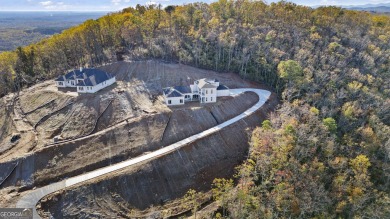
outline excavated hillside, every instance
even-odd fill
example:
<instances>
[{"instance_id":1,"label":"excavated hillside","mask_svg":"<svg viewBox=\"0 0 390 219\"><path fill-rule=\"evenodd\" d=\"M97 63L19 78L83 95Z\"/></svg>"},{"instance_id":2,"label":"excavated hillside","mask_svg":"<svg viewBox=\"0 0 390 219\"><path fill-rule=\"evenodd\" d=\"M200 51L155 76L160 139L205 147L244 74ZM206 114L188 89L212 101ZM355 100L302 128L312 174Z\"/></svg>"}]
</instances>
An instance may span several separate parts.
<instances>
[{"instance_id":1,"label":"excavated hillside","mask_svg":"<svg viewBox=\"0 0 390 219\"><path fill-rule=\"evenodd\" d=\"M235 97L225 97L212 104L201 104L194 102L175 107L167 107L163 102L160 88L173 85L190 85L197 79L206 77L219 79L223 83L231 88L248 87L264 88L260 85L246 81L231 73L218 73L177 64L171 64L154 61L134 61L130 62L119 62L99 67L116 76L117 83L94 94L78 95L73 89L57 89L52 81L47 81L27 89L18 94L10 94L0 101L0 169L0 196L5 197L0 200L0 205L12 207L19 196L36 187L40 187L73 176L128 159L163 147L212 127L238 115L257 102L258 96L252 93L245 93ZM251 129L260 123L277 104L277 97L273 94L267 104L255 114L213 135L192 144L175 153L136 168L129 168L119 172L103 180L98 180L82 186L82 191L90 191L85 200L94 196L102 198L107 205L100 203L90 208L71 200L73 190L62 192L54 198L60 198L64 205L70 205L68 210L60 211L60 202L43 201L44 211L50 211L56 218L61 214L71 216L75 211L86 212L86 217L94 217L92 213L102 211L105 207L113 209L106 214L110 217L121 210L113 206L118 203L133 211L147 210L150 206L178 198L189 188L208 190L213 178L231 176L235 166L244 159L248 146L248 136ZM125 184L135 192L140 184L142 193L137 193L137 201L127 196L128 191L117 188L116 192L104 194L102 190L97 189L102 183L115 185L114 180L119 180L137 183ZM150 188L162 186L167 188L164 194L157 193L152 197L147 194ZM114 193L123 196L123 201L106 197ZM154 180L156 173L165 173ZM54 136L58 139L57 143L53 143ZM99 211L97 206L103 206Z\"/></svg>"},{"instance_id":2,"label":"excavated hillside","mask_svg":"<svg viewBox=\"0 0 390 219\"><path fill-rule=\"evenodd\" d=\"M230 178L234 173L234 167L240 164L245 158L248 148L248 128L258 125L276 105L277 101L271 100L258 112L228 127L217 133L197 141L173 153L158 159L122 170L113 175L102 177L79 186L58 192L44 198L38 206L41 215L45 218L59 218L76 216L80 218L128 218L141 217L162 218L180 213L177 207L181 203L175 200L180 198L190 189L206 192L211 189L211 184L214 178Z\"/></svg>"},{"instance_id":3,"label":"excavated hillside","mask_svg":"<svg viewBox=\"0 0 390 219\"><path fill-rule=\"evenodd\" d=\"M163 113L129 119L124 122L101 133L63 144L55 145L42 149L21 159L17 160L19 163L13 172L3 184L3 187L12 186L22 182L23 187L29 188L38 187L60 180L64 178L73 176L118 162L141 154L148 151L152 151L190 136L212 127L237 115L244 111L257 101L257 95L251 93L247 93L234 98L226 98L215 104L206 107L184 108L174 109L170 112ZM0 164L7 167L12 166L15 160Z\"/></svg>"},{"instance_id":4,"label":"excavated hillside","mask_svg":"<svg viewBox=\"0 0 390 219\"><path fill-rule=\"evenodd\" d=\"M11 94L3 98L0 107L0 126L5 131L1 133L0 162L9 161L16 158L25 156L26 153L39 150L54 142L53 138L57 136L63 139L78 138L106 128L116 124L124 119L140 117L153 113L166 112L170 110L162 103L161 91L163 87L175 85L188 85L197 79L207 77L216 77L223 83L232 88L241 87L253 87L254 85L246 81L241 80L237 75L229 73L222 74L178 64L168 64L156 61L135 61L133 62L119 62L100 67L117 77L117 83L95 94L89 94L79 95L71 89L57 89L52 81L45 82L21 91L19 95ZM11 138L16 134L21 135L19 140L11 143Z\"/></svg>"}]
</instances>

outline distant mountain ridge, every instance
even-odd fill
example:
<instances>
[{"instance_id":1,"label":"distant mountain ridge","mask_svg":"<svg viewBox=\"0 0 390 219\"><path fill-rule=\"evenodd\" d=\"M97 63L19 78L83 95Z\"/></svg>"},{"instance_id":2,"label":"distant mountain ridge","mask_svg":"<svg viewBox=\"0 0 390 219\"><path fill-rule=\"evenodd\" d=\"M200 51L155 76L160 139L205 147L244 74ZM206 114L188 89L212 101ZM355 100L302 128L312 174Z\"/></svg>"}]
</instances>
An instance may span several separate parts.
<instances>
[{"instance_id":1,"label":"distant mountain ridge","mask_svg":"<svg viewBox=\"0 0 390 219\"><path fill-rule=\"evenodd\" d=\"M356 8L354 7L363 8L368 8L383 7L390 7L390 3L380 3L378 4L371 4L357 5L353 5L343 6L346 8Z\"/></svg>"},{"instance_id":2,"label":"distant mountain ridge","mask_svg":"<svg viewBox=\"0 0 390 219\"><path fill-rule=\"evenodd\" d=\"M375 4L357 5L344 6L342 7L348 9L352 10L367 11L381 13L390 13L390 3L382 3L380 4Z\"/></svg>"},{"instance_id":3,"label":"distant mountain ridge","mask_svg":"<svg viewBox=\"0 0 390 219\"><path fill-rule=\"evenodd\" d=\"M335 5L333 6L344 8L350 10L366 11L378 13L390 13L390 3L381 3L379 4L373 4L355 5ZM311 7L313 8L326 7L325 5L318 5Z\"/></svg>"}]
</instances>

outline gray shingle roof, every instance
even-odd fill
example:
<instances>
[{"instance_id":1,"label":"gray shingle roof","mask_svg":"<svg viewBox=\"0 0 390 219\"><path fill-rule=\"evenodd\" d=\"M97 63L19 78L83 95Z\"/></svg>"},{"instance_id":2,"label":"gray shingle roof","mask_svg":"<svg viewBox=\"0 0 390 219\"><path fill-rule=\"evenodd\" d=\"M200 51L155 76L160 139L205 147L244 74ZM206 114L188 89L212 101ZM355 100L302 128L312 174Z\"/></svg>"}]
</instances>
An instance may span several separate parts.
<instances>
[{"instance_id":1,"label":"gray shingle roof","mask_svg":"<svg viewBox=\"0 0 390 219\"><path fill-rule=\"evenodd\" d=\"M76 70L71 71L64 75L59 77L54 81L62 81L71 80L82 79L83 81L78 83L77 86L94 86L112 78L114 77L108 73L98 69L94 69L90 68L88 69Z\"/></svg>"},{"instance_id":2,"label":"gray shingle roof","mask_svg":"<svg viewBox=\"0 0 390 219\"><path fill-rule=\"evenodd\" d=\"M184 95L179 92L175 90L174 90L168 94L167 97L181 97Z\"/></svg>"},{"instance_id":3,"label":"gray shingle roof","mask_svg":"<svg viewBox=\"0 0 390 219\"><path fill-rule=\"evenodd\" d=\"M65 76L60 76L56 79L54 80L56 81L65 81Z\"/></svg>"},{"instance_id":4,"label":"gray shingle roof","mask_svg":"<svg viewBox=\"0 0 390 219\"><path fill-rule=\"evenodd\" d=\"M84 79L76 85L79 86L94 86L99 84L112 78L114 77L110 74L101 70L97 69L84 69L82 73L80 73L77 77L77 79Z\"/></svg>"},{"instance_id":5,"label":"gray shingle roof","mask_svg":"<svg viewBox=\"0 0 390 219\"><path fill-rule=\"evenodd\" d=\"M219 81L215 79L203 78L204 79L199 79L197 82L198 86L200 89L207 88L216 88L217 86L212 84L215 84L213 83L219 82Z\"/></svg>"},{"instance_id":6,"label":"gray shingle roof","mask_svg":"<svg viewBox=\"0 0 390 219\"><path fill-rule=\"evenodd\" d=\"M229 88L227 86L220 84L217 89L218 90L228 90Z\"/></svg>"},{"instance_id":7,"label":"gray shingle roof","mask_svg":"<svg viewBox=\"0 0 390 219\"><path fill-rule=\"evenodd\" d=\"M173 87L166 87L168 88L163 88L163 92L166 97L180 97L184 96L181 92L177 90Z\"/></svg>"},{"instance_id":8,"label":"gray shingle roof","mask_svg":"<svg viewBox=\"0 0 390 219\"><path fill-rule=\"evenodd\" d=\"M183 94L188 93L192 93L190 86L177 86L173 87L173 88Z\"/></svg>"},{"instance_id":9,"label":"gray shingle roof","mask_svg":"<svg viewBox=\"0 0 390 219\"><path fill-rule=\"evenodd\" d=\"M211 84L204 84L201 88L200 86L201 89L206 88L215 88L218 86Z\"/></svg>"},{"instance_id":10,"label":"gray shingle roof","mask_svg":"<svg viewBox=\"0 0 390 219\"><path fill-rule=\"evenodd\" d=\"M171 91L171 87L165 87L167 88L163 88L163 93L166 95L167 94Z\"/></svg>"},{"instance_id":11,"label":"gray shingle roof","mask_svg":"<svg viewBox=\"0 0 390 219\"><path fill-rule=\"evenodd\" d=\"M57 78L55 81L61 81L72 80L76 80L76 78L78 74L81 74L80 70L75 70L68 72L68 73Z\"/></svg>"}]
</instances>

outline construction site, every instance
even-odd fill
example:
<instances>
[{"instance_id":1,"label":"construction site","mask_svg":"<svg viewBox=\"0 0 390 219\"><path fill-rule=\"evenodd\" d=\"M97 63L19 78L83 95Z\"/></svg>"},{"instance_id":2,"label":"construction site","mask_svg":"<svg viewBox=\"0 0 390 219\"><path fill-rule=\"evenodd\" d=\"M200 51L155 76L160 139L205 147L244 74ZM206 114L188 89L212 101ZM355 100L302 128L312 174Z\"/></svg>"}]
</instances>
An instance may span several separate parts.
<instances>
[{"instance_id":1,"label":"construction site","mask_svg":"<svg viewBox=\"0 0 390 219\"><path fill-rule=\"evenodd\" d=\"M122 61L98 67L115 76L116 83L94 94L80 94L69 88L57 88L52 80L43 82L16 93L9 94L1 99L0 106L0 206L13 207L22 196L38 188L72 177L152 152L218 125L242 113L258 102L259 98L255 93L248 92L232 97L220 97L216 103L201 104L193 101L180 106L169 107L165 105L162 94L162 88L177 85L183 86L188 85L201 78L215 78L230 88L254 88L270 90L268 86L244 80L234 73L219 73L179 64L166 63L159 61ZM211 202L211 183L216 178L233 178L235 167L247 158L251 131L263 121L276 107L278 103L277 95L272 93L263 106L253 114L230 125L213 134L188 144L172 153L119 170L56 192L44 197L35 207L42 218L61 218L68 217L89 218L160 218L180 216L191 210L182 207L180 198L190 189L204 192L204 206Z\"/></svg>"}]
</instances>

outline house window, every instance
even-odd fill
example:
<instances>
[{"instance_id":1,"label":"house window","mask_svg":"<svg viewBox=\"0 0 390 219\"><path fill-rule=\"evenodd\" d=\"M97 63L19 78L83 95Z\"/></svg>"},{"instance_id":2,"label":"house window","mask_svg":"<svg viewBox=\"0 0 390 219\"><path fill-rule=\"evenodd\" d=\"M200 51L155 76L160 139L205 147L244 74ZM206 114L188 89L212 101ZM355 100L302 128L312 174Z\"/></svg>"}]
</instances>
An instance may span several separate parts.
<instances>
[{"instance_id":1,"label":"house window","mask_svg":"<svg viewBox=\"0 0 390 219\"><path fill-rule=\"evenodd\" d=\"M168 100L168 104L171 104L171 100Z\"/></svg>"},{"instance_id":2,"label":"house window","mask_svg":"<svg viewBox=\"0 0 390 219\"><path fill-rule=\"evenodd\" d=\"M206 98L206 103L208 100L206 96Z\"/></svg>"},{"instance_id":3,"label":"house window","mask_svg":"<svg viewBox=\"0 0 390 219\"><path fill-rule=\"evenodd\" d=\"M183 99L180 99L180 103L183 103Z\"/></svg>"},{"instance_id":4,"label":"house window","mask_svg":"<svg viewBox=\"0 0 390 219\"><path fill-rule=\"evenodd\" d=\"M211 97L211 101L213 101L213 97Z\"/></svg>"},{"instance_id":5,"label":"house window","mask_svg":"<svg viewBox=\"0 0 390 219\"><path fill-rule=\"evenodd\" d=\"M79 90L83 91L83 87L79 87Z\"/></svg>"},{"instance_id":6,"label":"house window","mask_svg":"<svg viewBox=\"0 0 390 219\"><path fill-rule=\"evenodd\" d=\"M206 88L206 94L208 94L208 90Z\"/></svg>"},{"instance_id":7,"label":"house window","mask_svg":"<svg viewBox=\"0 0 390 219\"><path fill-rule=\"evenodd\" d=\"M59 85L63 85L63 82L58 82Z\"/></svg>"},{"instance_id":8,"label":"house window","mask_svg":"<svg viewBox=\"0 0 390 219\"><path fill-rule=\"evenodd\" d=\"M211 94L213 94L213 89L211 89Z\"/></svg>"}]
</instances>

